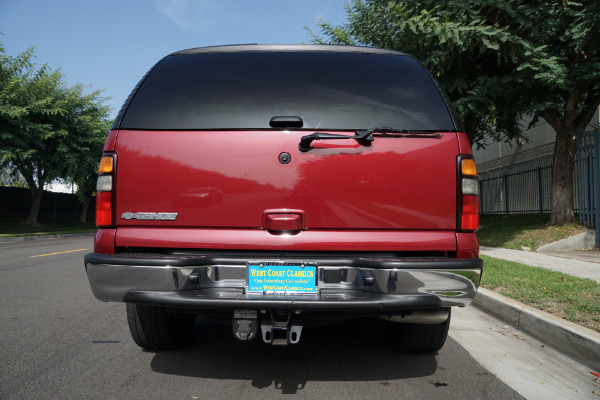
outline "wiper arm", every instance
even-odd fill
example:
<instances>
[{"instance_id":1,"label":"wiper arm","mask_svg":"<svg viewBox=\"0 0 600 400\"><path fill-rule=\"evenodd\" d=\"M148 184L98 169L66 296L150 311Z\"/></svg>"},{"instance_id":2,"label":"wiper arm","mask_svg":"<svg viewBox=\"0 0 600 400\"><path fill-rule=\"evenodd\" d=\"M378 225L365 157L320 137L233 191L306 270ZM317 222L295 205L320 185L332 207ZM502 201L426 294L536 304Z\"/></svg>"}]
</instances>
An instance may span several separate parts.
<instances>
[{"instance_id":1,"label":"wiper arm","mask_svg":"<svg viewBox=\"0 0 600 400\"><path fill-rule=\"evenodd\" d=\"M320 132L315 132L309 135L306 135L301 138L299 145L299 150L303 152L307 152L315 147L310 144L315 140L332 139L354 139L362 145L369 145L374 139L372 133L368 130L364 131L356 131L354 136Z\"/></svg>"},{"instance_id":2,"label":"wiper arm","mask_svg":"<svg viewBox=\"0 0 600 400\"><path fill-rule=\"evenodd\" d=\"M427 131L415 130L401 130L388 127L378 127L366 130L356 130L354 136L320 132L316 132L302 137L299 144L299 150L303 152L307 152L315 147L311 145L314 140L333 139L354 139L362 145L368 146L374 139L374 137L412 138L441 138L443 135Z\"/></svg>"}]
</instances>

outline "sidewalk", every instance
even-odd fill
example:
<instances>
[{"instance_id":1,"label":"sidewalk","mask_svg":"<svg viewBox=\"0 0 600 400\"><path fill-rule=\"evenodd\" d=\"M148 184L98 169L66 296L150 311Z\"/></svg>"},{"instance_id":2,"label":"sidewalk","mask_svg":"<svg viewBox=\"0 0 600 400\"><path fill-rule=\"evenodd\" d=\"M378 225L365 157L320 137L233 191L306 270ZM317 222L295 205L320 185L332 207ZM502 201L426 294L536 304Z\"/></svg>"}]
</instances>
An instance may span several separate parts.
<instances>
[{"instance_id":1,"label":"sidewalk","mask_svg":"<svg viewBox=\"0 0 600 400\"><path fill-rule=\"evenodd\" d=\"M481 247L480 254L505 260L521 263L527 265L545 268L579 277L592 279L600 283L600 252L592 250L588 251L566 251L559 253L560 257L552 255L516 250L512 250L499 248Z\"/></svg>"},{"instance_id":2,"label":"sidewalk","mask_svg":"<svg viewBox=\"0 0 600 400\"><path fill-rule=\"evenodd\" d=\"M595 263L600 263L600 250L596 249L592 249L588 250L568 250L557 252L540 252L537 254L544 254L552 256L590 262Z\"/></svg>"},{"instance_id":3,"label":"sidewalk","mask_svg":"<svg viewBox=\"0 0 600 400\"><path fill-rule=\"evenodd\" d=\"M500 295L492 291L480 288L473 304L482 310L527 333L573 359L600 372L600 333L580 326ZM498 248L481 247L480 254L532 266L541 267L583 278L588 278L600 283L600 251L569 251L559 252L560 256L556 256L531 252Z\"/></svg>"}]
</instances>

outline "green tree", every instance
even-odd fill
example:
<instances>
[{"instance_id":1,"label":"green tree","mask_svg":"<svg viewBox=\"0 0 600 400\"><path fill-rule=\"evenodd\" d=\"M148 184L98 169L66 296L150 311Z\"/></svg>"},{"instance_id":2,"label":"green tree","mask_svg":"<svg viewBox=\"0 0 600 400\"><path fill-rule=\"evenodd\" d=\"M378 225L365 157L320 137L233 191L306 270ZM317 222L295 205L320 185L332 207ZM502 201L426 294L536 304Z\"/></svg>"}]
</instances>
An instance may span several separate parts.
<instances>
[{"instance_id":1,"label":"green tree","mask_svg":"<svg viewBox=\"0 0 600 400\"><path fill-rule=\"evenodd\" d=\"M91 133L95 134L99 119L106 118L109 108L103 105L104 100L99 95L99 91L84 96L81 84L68 88L60 71L52 71L45 65L38 67L32 61L33 53L31 49L15 57L8 56L0 44L0 166L12 166L25 178L33 199L26 223L38 226L37 219L43 193L44 184L58 178L67 178L87 142Z\"/></svg>"},{"instance_id":2,"label":"green tree","mask_svg":"<svg viewBox=\"0 0 600 400\"><path fill-rule=\"evenodd\" d=\"M66 176L78 186L77 194L83 205L79 219L81 223L86 223L87 210L91 199L95 191L99 163L106 138L106 135L110 128L111 122L108 116L110 109L102 104L104 100L100 95L101 91L95 91L89 94L84 94L84 89L82 85L77 85L72 88L74 102L71 109L77 112L71 112L70 131L73 142L70 151L65 160L68 166Z\"/></svg>"},{"instance_id":3,"label":"green tree","mask_svg":"<svg viewBox=\"0 0 600 400\"><path fill-rule=\"evenodd\" d=\"M417 57L435 76L451 99L464 123L464 129L473 144L481 145L485 137L508 141L521 136L523 116L533 116L532 125L542 118L556 131L551 197L552 209L551 224L561 223L573 218L573 175L576 146L575 139L589 123L600 102L600 2L544 1L509 0L500 2L489 0L450 0L442 3L431 0L405 1L355 0L347 6L348 24L334 26L322 20L316 22L321 34L313 35L313 41L319 43L359 44L405 51Z\"/></svg>"}]
</instances>

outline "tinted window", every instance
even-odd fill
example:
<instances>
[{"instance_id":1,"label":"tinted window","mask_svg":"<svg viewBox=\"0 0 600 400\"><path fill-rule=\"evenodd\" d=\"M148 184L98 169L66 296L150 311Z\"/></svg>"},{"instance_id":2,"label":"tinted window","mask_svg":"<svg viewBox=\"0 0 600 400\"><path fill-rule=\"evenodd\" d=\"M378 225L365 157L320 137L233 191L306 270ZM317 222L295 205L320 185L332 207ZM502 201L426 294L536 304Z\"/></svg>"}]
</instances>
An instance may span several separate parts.
<instances>
[{"instance_id":1,"label":"tinted window","mask_svg":"<svg viewBox=\"0 0 600 400\"><path fill-rule=\"evenodd\" d=\"M390 126L398 129L455 130L449 112L432 80L417 61L410 56L351 53L286 52L249 52L243 53L193 54L168 56L156 66L137 91L121 122L121 129L218 129L269 128L269 121L274 116L299 116L304 120L304 129L365 129L378 126Z\"/></svg>"}]
</instances>

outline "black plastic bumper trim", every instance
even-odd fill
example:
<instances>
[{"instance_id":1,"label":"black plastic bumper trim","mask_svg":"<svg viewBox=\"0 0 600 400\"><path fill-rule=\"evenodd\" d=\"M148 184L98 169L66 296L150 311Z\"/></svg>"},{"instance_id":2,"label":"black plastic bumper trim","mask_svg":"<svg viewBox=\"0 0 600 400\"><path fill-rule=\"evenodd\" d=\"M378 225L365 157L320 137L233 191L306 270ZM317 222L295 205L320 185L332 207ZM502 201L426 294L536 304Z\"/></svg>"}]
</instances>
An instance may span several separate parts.
<instances>
[{"instance_id":1,"label":"black plastic bumper trim","mask_svg":"<svg viewBox=\"0 0 600 400\"><path fill-rule=\"evenodd\" d=\"M215 255L181 255L142 253L103 254L91 253L85 256L85 263L96 265L166 266L175 267L193 267L217 265L245 265L248 260L254 260L269 261L298 260L314 262L320 266L372 268L377 269L471 269L482 268L484 262L480 258L464 259L445 257L378 257L363 253L350 256L346 253L338 255L323 256L316 254L294 254L278 256L251 255L249 254L237 256Z\"/></svg>"},{"instance_id":2,"label":"black plastic bumper trim","mask_svg":"<svg viewBox=\"0 0 600 400\"><path fill-rule=\"evenodd\" d=\"M442 306L438 296L428 294L410 295L390 295L357 291L353 292L346 291L342 293L332 292L323 293L319 296L277 296L269 295L265 296L245 295L240 292L206 289L208 290L158 292L154 291L133 291L126 294L123 301L129 303L134 303L178 309L197 310L229 310L238 309L277 310L319 312L348 312L378 315L390 312L423 309L438 309Z\"/></svg>"}]
</instances>

